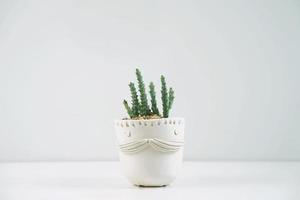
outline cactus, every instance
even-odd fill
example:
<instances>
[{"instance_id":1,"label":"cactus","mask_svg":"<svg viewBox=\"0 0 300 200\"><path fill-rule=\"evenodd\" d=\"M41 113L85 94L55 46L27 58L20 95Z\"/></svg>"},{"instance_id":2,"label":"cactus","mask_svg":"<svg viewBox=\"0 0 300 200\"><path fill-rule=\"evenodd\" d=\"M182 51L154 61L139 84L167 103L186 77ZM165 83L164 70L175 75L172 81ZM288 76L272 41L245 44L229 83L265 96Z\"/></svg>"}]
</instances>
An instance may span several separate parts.
<instances>
[{"instance_id":1,"label":"cactus","mask_svg":"<svg viewBox=\"0 0 300 200\"><path fill-rule=\"evenodd\" d=\"M135 117L139 116L139 108L140 106L137 93L134 83L130 82L129 87L130 87L132 102L132 117Z\"/></svg>"},{"instance_id":2,"label":"cactus","mask_svg":"<svg viewBox=\"0 0 300 200\"><path fill-rule=\"evenodd\" d=\"M169 99L168 112L171 110L173 102L175 97L174 96L174 91L172 87L170 87L169 90Z\"/></svg>"},{"instance_id":3,"label":"cactus","mask_svg":"<svg viewBox=\"0 0 300 200\"><path fill-rule=\"evenodd\" d=\"M153 83L154 82L150 82L149 88L150 88L151 105L152 113L157 115L160 116L159 110L158 110L156 98L155 87Z\"/></svg>"},{"instance_id":4,"label":"cactus","mask_svg":"<svg viewBox=\"0 0 300 200\"><path fill-rule=\"evenodd\" d=\"M123 104L128 114L131 119L138 119L159 118L163 117L164 118L168 118L175 97L173 88L171 86L168 91L164 75L161 75L161 89L162 111L162 117L160 114L157 104L155 87L152 81L149 85L149 89L151 104L151 110L148 104L147 96L143 79L142 75L139 69L136 69L136 75L138 84L139 96L134 83L130 81L129 85L131 94L131 108L126 100L123 101Z\"/></svg>"},{"instance_id":5,"label":"cactus","mask_svg":"<svg viewBox=\"0 0 300 200\"><path fill-rule=\"evenodd\" d=\"M124 99L123 104L127 112L131 119L133 116L134 116L130 107L128 104L129 103L125 100Z\"/></svg>"},{"instance_id":6,"label":"cactus","mask_svg":"<svg viewBox=\"0 0 300 200\"><path fill-rule=\"evenodd\" d=\"M169 109L169 99L165 78L162 74L161 76L161 96L163 111L163 117L166 118L168 117Z\"/></svg>"},{"instance_id":7,"label":"cactus","mask_svg":"<svg viewBox=\"0 0 300 200\"><path fill-rule=\"evenodd\" d=\"M149 115L151 114L148 104L147 96L146 94L145 87L142 75L139 69L136 69L136 75L138 83L138 86L140 94L140 114L143 115Z\"/></svg>"}]
</instances>

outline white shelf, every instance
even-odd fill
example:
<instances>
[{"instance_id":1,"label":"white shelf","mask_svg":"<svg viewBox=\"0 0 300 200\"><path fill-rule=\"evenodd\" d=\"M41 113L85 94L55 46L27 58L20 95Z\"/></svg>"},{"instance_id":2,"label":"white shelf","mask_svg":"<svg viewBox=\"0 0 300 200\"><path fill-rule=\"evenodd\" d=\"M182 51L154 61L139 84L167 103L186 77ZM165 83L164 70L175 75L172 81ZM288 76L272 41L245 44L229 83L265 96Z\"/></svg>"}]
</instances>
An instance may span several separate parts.
<instances>
[{"instance_id":1,"label":"white shelf","mask_svg":"<svg viewBox=\"0 0 300 200\"><path fill-rule=\"evenodd\" d=\"M172 200L177 199L217 200L221 199L238 200L252 199L271 200L300 200L300 162L185 162L183 168L176 181L171 186L160 188L141 188L130 185L121 174L120 167L118 162L45 162L37 163L34 162L30 163L0 163L0 200L75 200L79 199L86 200L93 199L97 200L118 199L142 200L147 199L155 200L160 199Z\"/></svg>"}]
</instances>

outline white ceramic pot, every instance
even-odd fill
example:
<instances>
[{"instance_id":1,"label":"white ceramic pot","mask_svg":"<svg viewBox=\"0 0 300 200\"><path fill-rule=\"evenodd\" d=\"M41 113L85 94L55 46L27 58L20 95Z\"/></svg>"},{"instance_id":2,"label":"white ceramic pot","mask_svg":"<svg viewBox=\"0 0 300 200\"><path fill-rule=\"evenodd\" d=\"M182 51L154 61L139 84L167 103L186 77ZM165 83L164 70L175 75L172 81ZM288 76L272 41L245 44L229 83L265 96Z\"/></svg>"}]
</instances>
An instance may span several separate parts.
<instances>
[{"instance_id":1,"label":"white ceramic pot","mask_svg":"<svg viewBox=\"0 0 300 200\"><path fill-rule=\"evenodd\" d=\"M180 169L182 163L184 136L184 118L164 118L162 119L140 120L115 120L115 127L117 136L121 166L128 180L135 185L142 186L164 186L169 184L176 178L178 170Z\"/></svg>"}]
</instances>

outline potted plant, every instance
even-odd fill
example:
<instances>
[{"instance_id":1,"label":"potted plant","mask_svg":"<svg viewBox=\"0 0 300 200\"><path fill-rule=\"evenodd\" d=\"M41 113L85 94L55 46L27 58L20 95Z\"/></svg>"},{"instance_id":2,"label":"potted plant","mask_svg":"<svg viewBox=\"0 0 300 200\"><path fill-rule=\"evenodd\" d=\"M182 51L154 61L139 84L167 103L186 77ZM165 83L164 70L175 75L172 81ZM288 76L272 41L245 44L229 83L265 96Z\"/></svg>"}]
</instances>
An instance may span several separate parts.
<instances>
[{"instance_id":1,"label":"potted plant","mask_svg":"<svg viewBox=\"0 0 300 200\"><path fill-rule=\"evenodd\" d=\"M165 77L161 75L161 89L162 111L161 113L158 108L154 83L150 82L149 86L150 100L151 104L149 106L145 86L142 75L139 69L136 70L138 92L135 84L131 81L129 85L131 96L131 106L125 99L123 103L129 117L124 119L115 121L115 126L119 148L119 156L123 171L130 182L138 186L164 186L170 184L176 177L178 171L182 163L184 136L184 118L170 118L169 114L173 104L174 98L174 91L171 87L168 89L166 84Z\"/></svg>"}]
</instances>

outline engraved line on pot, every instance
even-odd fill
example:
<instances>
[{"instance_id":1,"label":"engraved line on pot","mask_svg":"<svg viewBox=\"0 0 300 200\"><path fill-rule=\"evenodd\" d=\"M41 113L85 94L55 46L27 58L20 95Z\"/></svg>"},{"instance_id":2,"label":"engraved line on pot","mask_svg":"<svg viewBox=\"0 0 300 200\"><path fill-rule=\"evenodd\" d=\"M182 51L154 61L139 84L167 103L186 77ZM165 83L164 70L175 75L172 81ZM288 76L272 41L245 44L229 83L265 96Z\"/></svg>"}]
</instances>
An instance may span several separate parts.
<instances>
[{"instance_id":1,"label":"engraved line on pot","mask_svg":"<svg viewBox=\"0 0 300 200\"><path fill-rule=\"evenodd\" d=\"M120 144L119 147L125 147L132 146L140 144L144 142L147 142L147 139L143 139L145 140L140 140L136 141L123 144Z\"/></svg>"},{"instance_id":2,"label":"engraved line on pot","mask_svg":"<svg viewBox=\"0 0 300 200\"><path fill-rule=\"evenodd\" d=\"M179 149L182 145L169 145L161 143L158 141L153 141L153 143L162 148L164 148L170 150L175 150Z\"/></svg>"},{"instance_id":3,"label":"engraved line on pot","mask_svg":"<svg viewBox=\"0 0 300 200\"><path fill-rule=\"evenodd\" d=\"M152 148L158 151L163 152L173 152L177 151L182 147L184 143L179 141L165 141L154 138L155 139L144 139L139 141L131 142L124 144L119 145L121 151L125 153L136 153L144 149L150 145Z\"/></svg>"},{"instance_id":4,"label":"engraved line on pot","mask_svg":"<svg viewBox=\"0 0 300 200\"><path fill-rule=\"evenodd\" d=\"M123 147L120 147L120 150L125 153L135 153L140 151L144 149L148 146L148 141L147 139L142 141L140 142L142 143L136 144L135 144Z\"/></svg>"},{"instance_id":5,"label":"engraved line on pot","mask_svg":"<svg viewBox=\"0 0 300 200\"><path fill-rule=\"evenodd\" d=\"M121 147L122 150L130 151L131 150L139 149L139 147L143 146L147 143L149 142L145 141L141 143L142 144L127 147Z\"/></svg>"},{"instance_id":6,"label":"engraved line on pot","mask_svg":"<svg viewBox=\"0 0 300 200\"><path fill-rule=\"evenodd\" d=\"M126 149L120 150L123 152L129 154L137 153L143 150L148 147L147 143L141 146L139 147L141 148L137 148L130 150L124 150Z\"/></svg>"},{"instance_id":7,"label":"engraved line on pot","mask_svg":"<svg viewBox=\"0 0 300 200\"><path fill-rule=\"evenodd\" d=\"M174 152L180 150L178 149L170 149L162 147L155 143L150 143L150 144L154 149L158 151L167 153L168 152Z\"/></svg>"},{"instance_id":8,"label":"engraved line on pot","mask_svg":"<svg viewBox=\"0 0 300 200\"><path fill-rule=\"evenodd\" d=\"M170 146L177 146L175 147L179 146L183 146L184 142L178 141L165 141L158 139L155 138L152 140L157 141L163 144Z\"/></svg>"}]
</instances>

